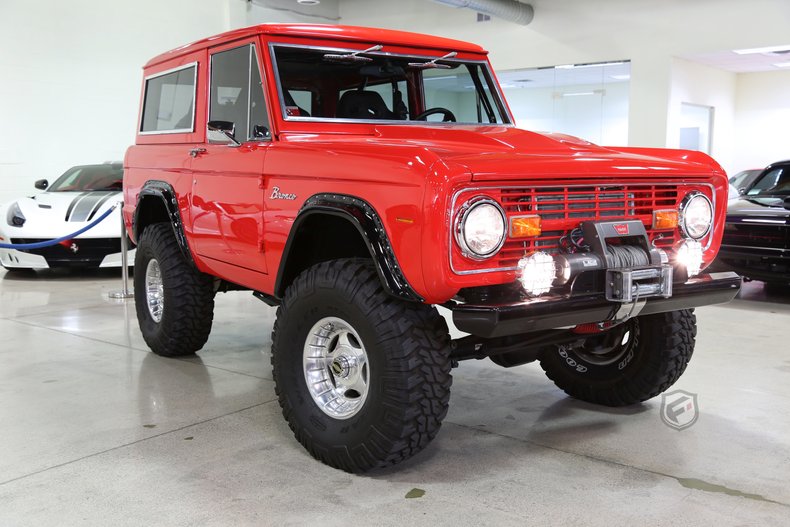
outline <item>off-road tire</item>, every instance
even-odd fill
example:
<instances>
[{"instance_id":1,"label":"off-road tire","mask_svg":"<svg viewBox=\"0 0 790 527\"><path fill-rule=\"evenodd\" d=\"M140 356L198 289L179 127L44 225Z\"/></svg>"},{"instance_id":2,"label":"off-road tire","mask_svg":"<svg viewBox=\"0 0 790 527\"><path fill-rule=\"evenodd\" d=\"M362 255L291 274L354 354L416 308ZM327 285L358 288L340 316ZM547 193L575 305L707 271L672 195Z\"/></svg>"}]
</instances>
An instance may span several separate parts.
<instances>
[{"instance_id":1,"label":"off-road tire","mask_svg":"<svg viewBox=\"0 0 790 527\"><path fill-rule=\"evenodd\" d=\"M448 409L451 384L448 329L444 320L433 307L399 300L385 293L372 263L362 259L343 259L318 264L301 273L287 290L277 314L272 335L272 364L276 391L283 414L296 438L312 456L330 466L350 472L362 472L395 464L407 459L424 449L435 436ZM317 404L308 390L304 370L303 357L309 331L319 321L327 317L339 317L355 328L367 352L370 379L367 396L357 413L341 420L326 414Z\"/></svg>"},{"instance_id":2,"label":"off-road tire","mask_svg":"<svg viewBox=\"0 0 790 527\"><path fill-rule=\"evenodd\" d=\"M610 364L602 365L585 360L585 355L565 346L558 346L547 350L541 355L540 363L549 378L561 389L572 397L592 403L615 407L639 403L652 398L663 392L676 382L685 370L693 354L696 332L696 318L692 310L681 310L638 317L633 322L634 341L629 351Z\"/></svg>"},{"instance_id":3,"label":"off-road tire","mask_svg":"<svg viewBox=\"0 0 790 527\"><path fill-rule=\"evenodd\" d=\"M134 266L134 294L138 323L145 341L154 353L162 356L173 357L193 354L202 348L209 336L213 319L214 296L213 277L200 272L187 262L178 245L170 225L166 223L157 223L147 226L139 237ZM155 321L148 307L145 282L148 263L152 258L158 262L161 274L164 296L163 308L160 322Z\"/></svg>"}]
</instances>

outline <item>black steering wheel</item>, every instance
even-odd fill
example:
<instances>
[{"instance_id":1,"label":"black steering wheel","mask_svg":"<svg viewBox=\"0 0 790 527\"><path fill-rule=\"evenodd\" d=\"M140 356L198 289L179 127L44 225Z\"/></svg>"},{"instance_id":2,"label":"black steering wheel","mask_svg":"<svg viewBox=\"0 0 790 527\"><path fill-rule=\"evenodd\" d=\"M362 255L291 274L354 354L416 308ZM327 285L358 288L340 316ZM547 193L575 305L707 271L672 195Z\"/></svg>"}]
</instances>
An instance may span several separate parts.
<instances>
[{"instance_id":1,"label":"black steering wheel","mask_svg":"<svg viewBox=\"0 0 790 527\"><path fill-rule=\"evenodd\" d=\"M456 122L456 118L454 114L449 110L445 108L441 107L436 107L428 109L414 117L413 120L422 120L427 121L427 117L431 115L438 114L442 114L443 116L442 122Z\"/></svg>"}]
</instances>

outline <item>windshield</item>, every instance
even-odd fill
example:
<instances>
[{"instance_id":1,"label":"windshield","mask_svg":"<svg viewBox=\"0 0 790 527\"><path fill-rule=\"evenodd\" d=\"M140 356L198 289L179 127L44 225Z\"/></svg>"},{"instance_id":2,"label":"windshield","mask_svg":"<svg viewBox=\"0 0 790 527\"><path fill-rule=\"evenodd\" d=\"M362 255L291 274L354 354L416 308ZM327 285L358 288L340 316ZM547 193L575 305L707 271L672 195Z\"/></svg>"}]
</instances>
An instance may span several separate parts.
<instances>
[{"instance_id":1,"label":"windshield","mask_svg":"<svg viewBox=\"0 0 790 527\"><path fill-rule=\"evenodd\" d=\"M436 58L415 57L377 53L380 47L375 45L369 52L307 49L282 45L273 47L281 95L281 110L286 120L344 120L409 122L415 124L425 121L466 124L510 124L510 119L485 61L457 61L453 52Z\"/></svg>"},{"instance_id":2,"label":"windshield","mask_svg":"<svg viewBox=\"0 0 790 527\"><path fill-rule=\"evenodd\" d=\"M782 196L790 195L790 166L780 166L767 171L757 179L748 190L745 195L749 196L783 195Z\"/></svg>"},{"instance_id":3,"label":"windshield","mask_svg":"<svg viewBox=\"0 0 790 527\"><path fill-rule=\"evenodd\" d=\"M753 169L751 170L745 170L738 173L734 176L729 179L731 185L737 188L745 188L756 176L762 172L762 169Z\"/></svg>"},{"instance_id":4,"label":"windshield","mask_svg":"<svg viewBox=\"0 0 790 527\"><path fill-rule=\"evenodd\" d=\"M123 166L119 163L112 164L90 165L73 167L68 170L55 181L46 191L52 192L77 191L118 191L122 190L123 173Z\"/></svg>"}]
</instances>

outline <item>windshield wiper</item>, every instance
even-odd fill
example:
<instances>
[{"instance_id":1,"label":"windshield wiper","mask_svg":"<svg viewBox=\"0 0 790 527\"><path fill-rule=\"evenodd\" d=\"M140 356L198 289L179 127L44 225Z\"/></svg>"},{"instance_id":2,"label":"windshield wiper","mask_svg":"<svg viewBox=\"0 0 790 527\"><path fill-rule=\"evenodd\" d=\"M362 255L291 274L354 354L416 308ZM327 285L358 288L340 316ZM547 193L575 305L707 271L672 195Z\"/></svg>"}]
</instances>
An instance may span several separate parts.
<instances>
[{"instance_id":1,"label":"windshield wiper","mask_svg":"<svg viewBox=\"0 0 790 527\"><path fill-rule=\"evenodd\" d=\"M330 62L352 63L365 62L370 62L374 59L368 57L362 56L362 54L376 51L380 51L383 47L382 45L376 45L367 49L347 54L336 54L328 53L323 55L323 60Z\"/></svg>"},{"instance_id":2,"label":"windshield wiper","mask_svg":"<svg viewBox=\"0 0 790 527\"><path fill-rule=\"evenodd\" d=\"M453 51L441 57L435 59L428 62L420 63L421 62L413 63L408 63L408 66L411 67L421 69L451 69L452 66L444 64L438 64L437 61L452 58L457 56L457 52Z\"/></svg>"}]
</instances>

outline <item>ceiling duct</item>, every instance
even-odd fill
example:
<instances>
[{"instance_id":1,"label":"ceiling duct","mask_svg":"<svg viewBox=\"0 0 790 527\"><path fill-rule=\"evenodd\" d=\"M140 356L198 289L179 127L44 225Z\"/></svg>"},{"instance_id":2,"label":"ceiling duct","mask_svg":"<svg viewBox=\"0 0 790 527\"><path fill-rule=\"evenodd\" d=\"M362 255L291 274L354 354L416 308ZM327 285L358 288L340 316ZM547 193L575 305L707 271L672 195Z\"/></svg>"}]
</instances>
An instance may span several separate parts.
<instances>
[{"instance_id":1,"label":"ceiling duct","mask_svg":"<svg viewBox=\"0 0 790 527\"><path fill-rule=\"evenodd\" d=\"M521 25L526 25L530 23L534 16L534 10L532 6L515 0L434 0L433 1L450 6L462 8L467 8L477 12L498 17Z\"/></svg>"}]
</instances>

